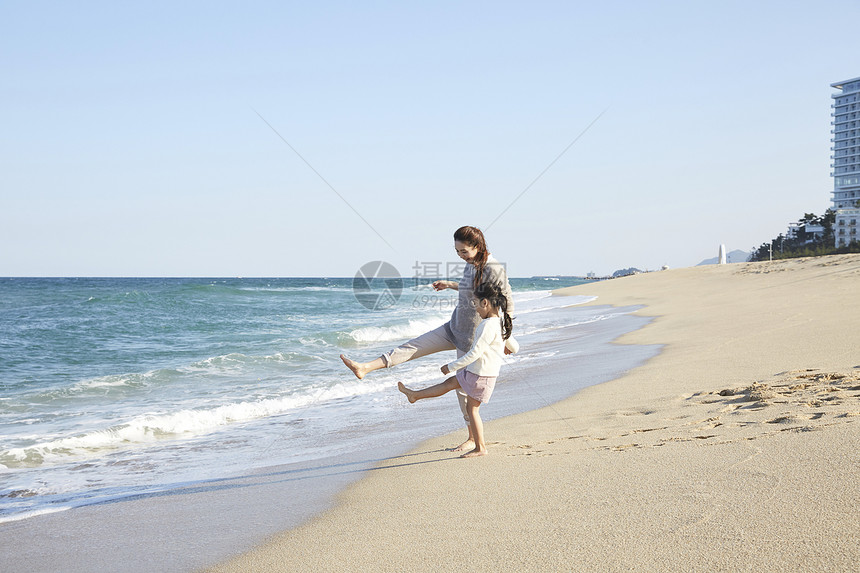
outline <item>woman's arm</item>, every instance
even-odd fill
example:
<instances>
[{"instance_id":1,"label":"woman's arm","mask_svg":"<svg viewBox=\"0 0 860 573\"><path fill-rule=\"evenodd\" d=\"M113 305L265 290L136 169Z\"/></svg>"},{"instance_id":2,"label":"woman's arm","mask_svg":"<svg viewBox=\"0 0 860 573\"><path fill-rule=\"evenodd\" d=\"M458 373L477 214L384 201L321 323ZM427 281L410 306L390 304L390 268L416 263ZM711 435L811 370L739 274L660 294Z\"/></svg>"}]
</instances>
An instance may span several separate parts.
<instances>
[{"instance_id":1,"label":"woman's arm","mask_svg":"<svg viewBox=\"0 0 860 573\"><path fill-rule=\"evenodd\" d=\"M454 290L459 290L459 283L452 281L439 280L432 283L433 288L437 291L443 290L447 288Z\"/></svg>"}]
</instances>

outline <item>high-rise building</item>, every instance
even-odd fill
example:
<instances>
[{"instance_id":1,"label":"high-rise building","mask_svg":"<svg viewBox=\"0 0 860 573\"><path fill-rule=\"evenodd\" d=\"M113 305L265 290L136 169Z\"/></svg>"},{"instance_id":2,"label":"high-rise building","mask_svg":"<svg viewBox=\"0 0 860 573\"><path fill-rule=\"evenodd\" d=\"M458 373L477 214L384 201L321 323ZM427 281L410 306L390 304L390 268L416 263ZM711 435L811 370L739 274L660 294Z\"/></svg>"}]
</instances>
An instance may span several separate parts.
<instances>
[{"instance_id":1,"label":"high-rise building","mask_svg":"<svg viewBox=\"0 0 860 573\"><path fill-rule=\"evenodd\" d=\"M860 220L860 77L830 85L840 92L832 94L832 127L832 175L834 179L833 208L836 213L835 228L835 245L839 247L860 240L858 233L858 220Z\"/></svg>"}]
</instances>

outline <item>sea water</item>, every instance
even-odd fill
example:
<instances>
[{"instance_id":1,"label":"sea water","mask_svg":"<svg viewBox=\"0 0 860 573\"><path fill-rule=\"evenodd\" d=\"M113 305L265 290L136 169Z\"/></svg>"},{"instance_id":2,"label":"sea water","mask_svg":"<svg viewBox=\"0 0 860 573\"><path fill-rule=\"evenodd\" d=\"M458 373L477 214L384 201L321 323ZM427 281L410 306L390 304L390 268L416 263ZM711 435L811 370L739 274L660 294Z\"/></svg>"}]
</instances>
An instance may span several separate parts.
<instances>
[{"instance_id":1,"label":"sea water","mask_svg":"<svg viewBox=\"0 0 860 573\"><path fill-rule=\"evenodd\" d=\"M429 285L407 285L392 304L374 310L357 298L353 278L220 279L0 278L0 523L165 490L208 480L237 476L276 465L336 458L340 454L386 445L408 449L424 438L464 426L453 397L418 411L395 388L399 379L416 388L442 381L439 366L456 358L453 351L373 373L360 382L340 362L340 353L368 361L394 346L445 323L457 302L456 291L435 292ZM515 333L524 350L506 359L507 379L516 380L516 369L550 359L558 350L529 352L529 342L548 338L556 330L608 320L630 312L597 307L562 308L586 301L589 297L552 297L549 289L581 283L580 279L511 279L516 305ZM577 388L537 389L533 384L505 387L503 376L491 403L481 411L486 419L538 407L572 394Z\"/></svg>"}]
</instances>

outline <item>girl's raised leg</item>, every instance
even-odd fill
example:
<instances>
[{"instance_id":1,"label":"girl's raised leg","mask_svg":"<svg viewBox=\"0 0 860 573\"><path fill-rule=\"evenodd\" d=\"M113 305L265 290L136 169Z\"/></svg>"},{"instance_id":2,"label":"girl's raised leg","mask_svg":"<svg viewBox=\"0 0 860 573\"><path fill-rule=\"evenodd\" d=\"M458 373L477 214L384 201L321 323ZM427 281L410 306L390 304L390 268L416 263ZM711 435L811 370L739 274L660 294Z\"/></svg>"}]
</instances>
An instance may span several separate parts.
<instances>
[{"instance_id":1,"label":"girl's raised leg","mask_svg":"<svg viewBox=\"0 0 860 573\"><path fill-rule=\"evenodd\" d=\"M442 396L447 393L460 387L456 377L450 377L443 382L439 384L419 390L412 390L404 386L402 382L398 382L398 389L406 395L411 404L418 400L422 399Z\"/></svg>"}]
</instances>

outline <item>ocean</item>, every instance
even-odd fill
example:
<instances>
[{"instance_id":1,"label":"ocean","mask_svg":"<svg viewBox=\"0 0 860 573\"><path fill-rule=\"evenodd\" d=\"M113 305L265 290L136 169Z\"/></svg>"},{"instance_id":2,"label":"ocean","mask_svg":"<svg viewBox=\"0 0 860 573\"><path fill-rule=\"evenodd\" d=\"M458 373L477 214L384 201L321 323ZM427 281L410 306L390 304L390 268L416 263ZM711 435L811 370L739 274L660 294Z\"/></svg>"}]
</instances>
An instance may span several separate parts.
<instances>
[{"instance_id":1,"label":"ocean","mask_svg":"<svg viewBox=\"0 0 860 573\"><path fill-rule=\"evenodd\" d=\"M391 369L374 372L360 382L341 364L340 353L364 361L447 321L456 302L456 290L437 293L427 284L407 284L383 305L367 304L367 287L350 278L211 279L195 278L0 278L0 523L179 488L291 463L323 463L342 455L385 447L403 453L424 439L464 427L455 399L449 396L412 405L395 389L398 379L415 388L441 381L440 365L454 359L454 352L423 358ZM532 363L551 361L557 353L588 354L588 326L630 315L631 309L573 306L591 297L552 297L550 290L585 281L562 278L510 279L516 304L514 333L524 350L507 358L494 397L481 411L485 420L551 404L598 380L585 375L569 385L543 386L523 374ZM562 328L582 333L582 343L564 350L540 345ZM639 326L624 326L610 337Z\"/></svg>"}]
</instances>

